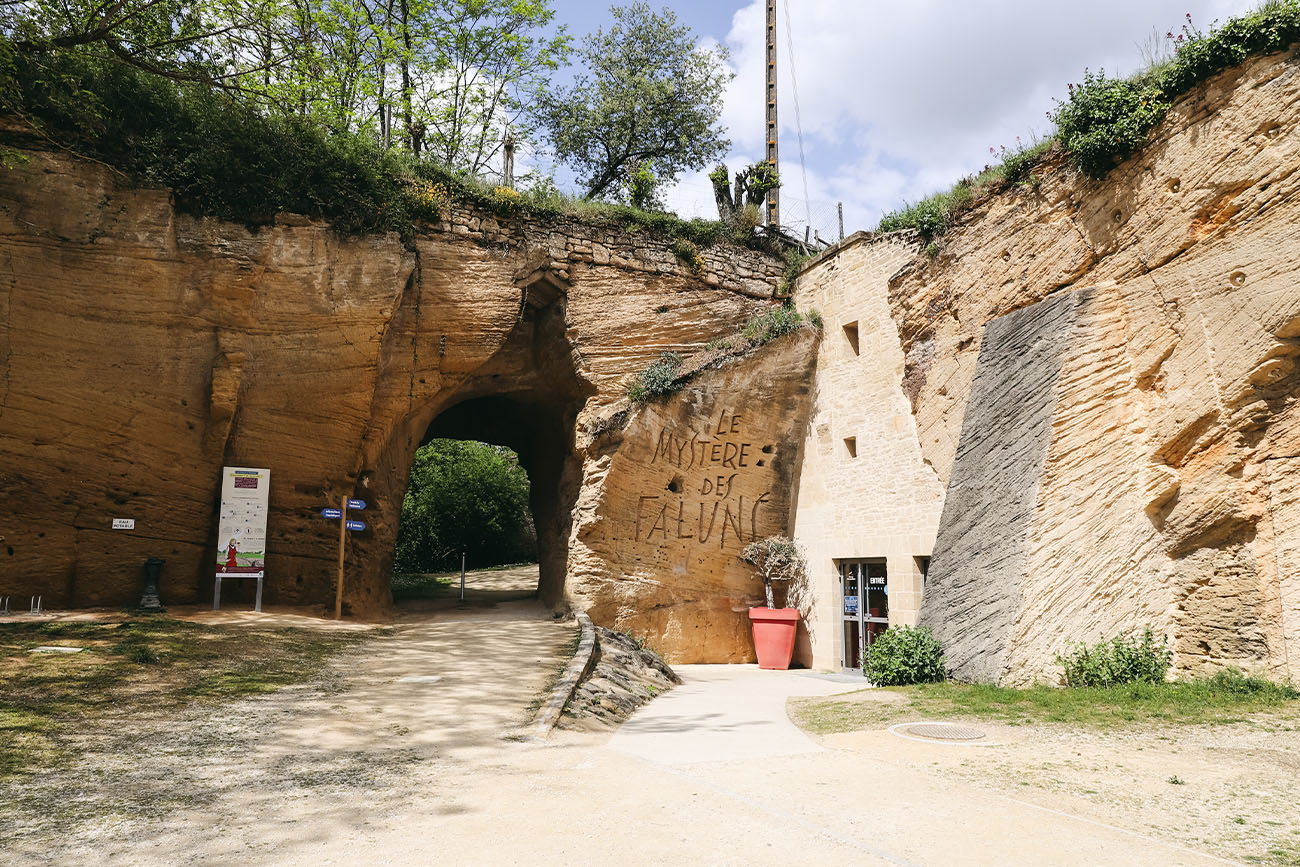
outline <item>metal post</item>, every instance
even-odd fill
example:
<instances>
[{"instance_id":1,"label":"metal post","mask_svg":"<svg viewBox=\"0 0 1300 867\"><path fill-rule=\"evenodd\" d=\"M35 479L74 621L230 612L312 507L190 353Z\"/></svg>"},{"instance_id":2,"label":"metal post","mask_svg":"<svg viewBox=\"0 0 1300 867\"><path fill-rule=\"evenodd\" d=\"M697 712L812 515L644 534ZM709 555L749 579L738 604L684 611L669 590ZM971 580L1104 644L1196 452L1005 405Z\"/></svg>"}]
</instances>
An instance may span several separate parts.
<instances>
[{"instance_id":1,"label":"metal post","mask_svg":"<svg viewBox=\"0 0 1300 867\"><path fill-rule=\"evenodd\" d=\"M340 512L341 510L338 552L338 571L336 592L335 619L340 621L342 608L343 592L346 531L348 499L346 494L341 497Z\"/></svg>"},{"instance_id":2,"label":"metal post","mask_svg":"<svg viewBox=\"0 0 1300 867\"><path fill-rule=\"evenodd\" d=\"M766 108L767 124L767 160L774 168L778 168L778 129L777 98L778 93L776 28L777 24L777 0L767 0L767 14L766 18L767 36ZM779 226L779 208L778 191L774 188L767 193L767 221L769 226Z\"/></svg>"},{"instance_id":3,"label":"metal post","mask_svg":"<svg viewBox=\"0 0 1300 867\"><path fill-rule=\"evenodd\" d=\"M465 551L462 551L462 565L460 581L460 601L464 603L465 593L466 569L466 555Z\"/></svg>"},{"instance_id":4,"label":"metal post","mask_svg":"<svg viewBox=\"0 0 1300 867\"><path fill-rule=\"evenodd\" d=\"M42 596L32 596L31 607L30 614L42 614Z\"/></svg>"},{"instance_id":5,"label":"metal post","mask_svg":"<svg viewBox=\"0 0 1300 867\"><path fill-rule=\"evenodd\" d=\"M844 228L843 205L842 201L837 203L839 227L839 240L843 242L845 235Z\"/></svg>"}]
</instances>

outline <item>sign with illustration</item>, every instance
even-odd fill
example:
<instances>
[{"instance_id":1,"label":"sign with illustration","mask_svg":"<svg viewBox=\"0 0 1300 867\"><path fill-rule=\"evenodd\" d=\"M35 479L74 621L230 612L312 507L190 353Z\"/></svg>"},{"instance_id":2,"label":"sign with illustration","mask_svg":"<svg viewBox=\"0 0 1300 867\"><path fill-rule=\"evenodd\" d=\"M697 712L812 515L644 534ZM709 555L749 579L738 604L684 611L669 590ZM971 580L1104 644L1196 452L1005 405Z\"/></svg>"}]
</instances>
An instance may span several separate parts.
<instances>
[{"instance_id":1,"label":"sign with illustration","mask_svg":"<svg viewBox=\"0 0 1300 867\"><path fill-rule=\"evenodd\" d=\"M263 577L265 565L267 519L269 508L269 469L257 468L224 467L217 547L216 571L218 575L235 575L251 577Z\"/></svg>"}]
</instances>

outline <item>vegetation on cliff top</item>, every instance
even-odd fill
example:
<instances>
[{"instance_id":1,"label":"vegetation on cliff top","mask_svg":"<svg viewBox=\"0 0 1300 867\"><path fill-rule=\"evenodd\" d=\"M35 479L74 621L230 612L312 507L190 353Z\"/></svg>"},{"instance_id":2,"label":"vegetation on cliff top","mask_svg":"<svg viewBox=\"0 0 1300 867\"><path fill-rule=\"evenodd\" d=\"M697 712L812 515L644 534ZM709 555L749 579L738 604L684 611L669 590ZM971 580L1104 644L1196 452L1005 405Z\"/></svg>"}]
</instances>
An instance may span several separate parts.
<instances>
[{"instance_id":1,"label":"vegetation on cliff top","mask_svg":"<svg viewBox=\"0 0 1300 867\"><path fill-rule=\"evenodd\" d=\"M732 359L739 358L776 339L796 332L804 328L812 328L820 332L823 327L823 320L819 311L811 310L805 316L787 305L770 308L752 318L736 333L710 342L703 352L688 360L676 352L663 352L659 358L634 378L628 389L628 397L635 405L679 391L689 380L701 371L717 367Z\"/></svg>"},{"instance_id":2,"label":"vegetation on cliff top","mask_svg":"<svg viewBox=\"0 0 1300 867\"><path fill-rule=\"evenodd\" d=\"M1091 178L1102 179L1111 168L1137 153L1147 142L1150 134L1176 99L1207 79L1254 56L1283 51L1300 40L1300 0L1269 0L1253 13L1230 20L1222 26L1204 33L1193 26L1190 16L1177 35L1170 31L1165 35L1170 52L1132 77L1120 79L1085 70L1083 83L1068 85L1068 96L1048 115L1058 129L1046 140L1002 150L999 164L987 166L981 174L963 179L952 188L885 215L876 228L882 232L914 228L926 241L941 235L973 202L1010 184L1037 185L1033 170L1052 147L1059 147L1072 166Z\"/></svg>"},{"instance_id":3,"label":"vegetation on cliff top","mask_svg":"<svg viewBox=\"0 0 1300 867\"><path fill-rule=\"evenodd\" d=\"M437 220L451 201L467 202L500 215L570 216L590 224L621 227L704 246L727 240L763 244L754 233L742 238L731 226L628 206L652 204L645 185L670 182L682 168L702 168L724 142L717 121L723 71L716 53L699 47L669 11L641 20L642 3L621 11L626 25L588 39L634 51L639 39L664 37L659 78L628 80L623 98L602 103L600 116L585 117L585 132L602 141L618 135L629 157L600 165L602 202L561 196L550 177L535 171L521 176L522 193L501 185L505 140L520 146L573 133L565 119L539 114L552 75L570 55L569 36L555 27L551 0L413 0L399 4L289 3L278 0L166 0L144 4L101 4L87 0L14 0L0 5L0 112L19 120L8 125L12 143L56 148L107 164L137 183L170 187L181 210L258 226L287 211L329 221L343 232L413 232L417 222ZM624 123L627 105L639 105L637 87L654 89L698 79L708 86L681 95L652 122ZM693 117L700 121L695 154L663 151L666 131Z\"/></svg>"}]
</instances>

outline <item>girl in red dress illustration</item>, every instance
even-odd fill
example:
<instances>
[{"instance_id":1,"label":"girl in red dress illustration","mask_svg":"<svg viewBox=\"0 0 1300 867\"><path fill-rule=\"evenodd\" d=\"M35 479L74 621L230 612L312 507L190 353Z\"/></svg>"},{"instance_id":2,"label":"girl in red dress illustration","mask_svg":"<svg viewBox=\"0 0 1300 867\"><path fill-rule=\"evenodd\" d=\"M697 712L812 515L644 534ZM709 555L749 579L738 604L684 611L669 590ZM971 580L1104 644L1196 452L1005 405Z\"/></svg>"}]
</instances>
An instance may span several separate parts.
<instances>
[{"instance_id":1,"label":"girl in red dress illustration","mask_svg":"<svg viewBox=\"0 0 1300 867\"><path fill-rule=\"evenodd\" d=\"M226 561L226 569L232 569L237 567L236 553L237 554L236 540L232 537L227 545Z\"/></svg>"}]
</instances>

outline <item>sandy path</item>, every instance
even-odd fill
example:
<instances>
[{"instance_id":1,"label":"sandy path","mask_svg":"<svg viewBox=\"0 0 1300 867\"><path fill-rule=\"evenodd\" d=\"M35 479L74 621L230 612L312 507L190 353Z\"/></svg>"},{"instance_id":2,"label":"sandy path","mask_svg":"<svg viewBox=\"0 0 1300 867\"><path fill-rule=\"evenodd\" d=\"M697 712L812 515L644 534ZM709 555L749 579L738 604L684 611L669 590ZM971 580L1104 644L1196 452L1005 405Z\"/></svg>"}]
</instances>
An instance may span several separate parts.
<instances>
[{"instance_id":1,"label":"sandy path","mask_svg":"<svg viewBox=\"0 0 1300 867\"><path fill-rule=\"evenodd\" d=\"M790 724L784 708L790 696L833 694L860 686L793 672L762 672L751 666L681 666L685 684L653 701L614 734L558 732L544 745L509 739L530 714L529 703L571 652L576 632L573 622L556 622L532 600L508 599L511 587L493 586L478 608L437 607L404 617L392 636L377 639L344 659L337 684L284 690L271 696L190 712L180 719L132 720L113 752L36 782L33 796L64 798L63 818L4 839L3 863L327 865L570 864L612 859L629 864L975 864L1202 865L1226 863L1150 834L1079 814L1068 802L1039 791L1014 798L953 773L961 748L910 743L880 732L813 740Z\"/></svg>"}]
</instances>

